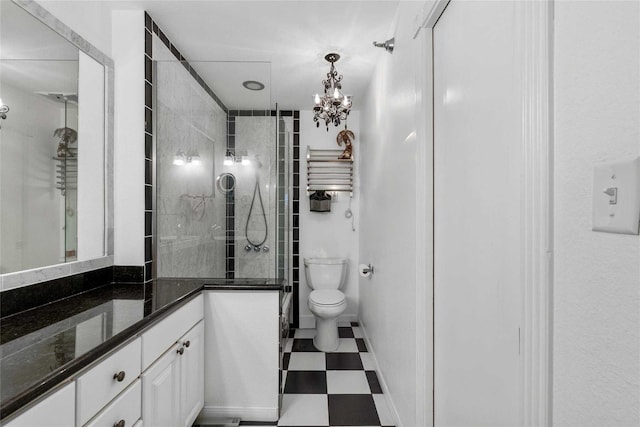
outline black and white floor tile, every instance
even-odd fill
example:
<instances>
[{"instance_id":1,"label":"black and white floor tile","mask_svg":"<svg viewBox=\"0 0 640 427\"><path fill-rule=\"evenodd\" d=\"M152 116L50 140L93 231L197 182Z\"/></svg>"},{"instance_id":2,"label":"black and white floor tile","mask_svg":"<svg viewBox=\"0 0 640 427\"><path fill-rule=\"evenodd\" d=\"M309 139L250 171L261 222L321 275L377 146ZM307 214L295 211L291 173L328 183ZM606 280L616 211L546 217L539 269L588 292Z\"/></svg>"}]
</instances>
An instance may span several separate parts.
<instances>
[{"instance_id":1,"label":"black and white floor tile","mask_svg":"<svg viewBox=\"0 0 640 427\"><path fill-rule=\"evenodd\" d=\"M284 427L302 426L307 427L334 427L341 426L350 427L363 426L370 427L393 426L394 421L389 410L363 337L361 329L357 323L339 325L340 347L334 352L326 353L316 350L312 341L315 331L310 329L301 329L295 330L285 349L285 387L282 406L281 416L277 426ZM258 423L244 424L240 425L259 425Z\"/></svg>"}]
</instances>

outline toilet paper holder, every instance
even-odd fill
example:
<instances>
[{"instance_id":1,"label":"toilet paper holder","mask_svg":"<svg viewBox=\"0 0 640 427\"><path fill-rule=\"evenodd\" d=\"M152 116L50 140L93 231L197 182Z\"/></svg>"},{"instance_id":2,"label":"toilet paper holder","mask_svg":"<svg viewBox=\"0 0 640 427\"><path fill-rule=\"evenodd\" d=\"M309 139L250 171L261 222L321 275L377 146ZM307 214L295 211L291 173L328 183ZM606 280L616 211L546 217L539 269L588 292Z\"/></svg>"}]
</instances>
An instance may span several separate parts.
<instances>
[{"instance_id":1,"label":"toilet paper holder","mask_svg":"<svg viewBox=\"0 0 640 427\"><path fill-rule=\"evenodd\" d=\"M359 272L362 277L369 277L374 274L374 268L370 263L366 265L364 264L360 264L359 267Z\"/></svg>"}]
</instances>

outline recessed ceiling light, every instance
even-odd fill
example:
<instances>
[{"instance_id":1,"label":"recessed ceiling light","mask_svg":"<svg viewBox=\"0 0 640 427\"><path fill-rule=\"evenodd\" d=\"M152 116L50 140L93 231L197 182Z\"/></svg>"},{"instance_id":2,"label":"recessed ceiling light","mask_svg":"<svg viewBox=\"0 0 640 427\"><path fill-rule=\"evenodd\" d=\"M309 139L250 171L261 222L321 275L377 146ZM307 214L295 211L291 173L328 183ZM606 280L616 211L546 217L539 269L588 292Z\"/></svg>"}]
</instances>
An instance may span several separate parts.
<instances>
[{"instance_id":1,"label":"recessed ceiling light","mask_svg":"<svg viewBox=\"0 0 640 427\"><path fill-rule=\"evenodd\" d=\"M264 84L260 82L256 81L244 81L242 84L246 89L255 91L259 91L264 89Z\"/></svg>"}]
</instances>

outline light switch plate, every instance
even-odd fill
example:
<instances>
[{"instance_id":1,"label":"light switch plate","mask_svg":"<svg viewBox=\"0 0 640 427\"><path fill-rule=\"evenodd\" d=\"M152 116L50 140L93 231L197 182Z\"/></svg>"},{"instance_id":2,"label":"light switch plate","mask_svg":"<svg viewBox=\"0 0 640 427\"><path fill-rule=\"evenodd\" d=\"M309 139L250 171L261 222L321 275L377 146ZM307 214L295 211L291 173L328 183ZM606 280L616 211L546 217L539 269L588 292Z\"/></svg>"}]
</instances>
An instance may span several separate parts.
<instances>
[{"instance_id":1,"label":"light switch plate","mask_svg":"<svg viewBox=\"0 0 640 427\"><path fill-rule=\"evenodd\" d=\"M612 233L638 235L640 231L640 157L632 160L599 164L594 167L593 201L593 230Z\"/></svg>"}]
</instances>

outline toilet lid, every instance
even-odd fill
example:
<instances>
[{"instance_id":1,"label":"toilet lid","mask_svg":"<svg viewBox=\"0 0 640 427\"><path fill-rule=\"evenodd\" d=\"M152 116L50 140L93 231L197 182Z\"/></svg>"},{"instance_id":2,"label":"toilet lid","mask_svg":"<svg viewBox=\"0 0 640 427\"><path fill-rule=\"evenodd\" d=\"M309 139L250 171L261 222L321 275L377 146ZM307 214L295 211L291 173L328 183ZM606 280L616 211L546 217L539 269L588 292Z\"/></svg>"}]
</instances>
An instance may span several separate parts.
<instances>
[{"instance_id":1,"label":"toilet lid","mask_svg":"<svg viewBox=\"0 0 640 427\"><path fill-rule=\"evenodd\" d=\"M315 290L310 293L309 298L310 301L315 304L328 306L341 304L345 299L345 295L341 291L337 290Z\"/></svg>"}]
</instances>

